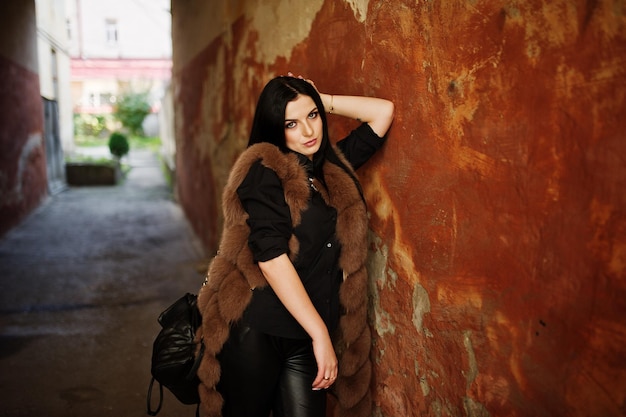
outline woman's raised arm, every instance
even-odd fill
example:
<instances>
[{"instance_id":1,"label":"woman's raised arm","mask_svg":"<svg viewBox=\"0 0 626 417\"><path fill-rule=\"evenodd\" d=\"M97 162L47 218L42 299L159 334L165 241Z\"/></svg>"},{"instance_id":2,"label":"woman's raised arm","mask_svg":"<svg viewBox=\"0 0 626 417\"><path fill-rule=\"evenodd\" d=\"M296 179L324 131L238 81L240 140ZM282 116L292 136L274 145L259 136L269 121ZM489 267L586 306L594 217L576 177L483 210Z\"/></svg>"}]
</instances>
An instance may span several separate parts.
<instances>
[{"instance_id":1,"label":"woman's raised arm","mask_svg":"<svg viewBox=\"0 0 626 417\"><path fill-rule=\"evenodd\" d=\"M387 132L394 118L395 107L393 102L381 98L362 96L336 95L322 93L318 91L327 113L335 114L368 123L372 129L379 137L383 137ZM304 79L308 82L317 88L312 80ZM290 71L288 76L295 76ZM301 75L297 78L305 79Z\"/></svg>"},{"instance_id":2,"label":"woman's raised arm","mask_svg":"<svg viewBox=\"0 0 626 417\"><path fill-rule=\"evenodd\" d=\"M374 97L358 96L334 95L321 93L320 96L324 104L327 113L334 114L355 119L369 124L372 129L378 136L383 137L387 132L393 120L395 108L393 102L388 100Z\"/></svg>"}]
</instances>

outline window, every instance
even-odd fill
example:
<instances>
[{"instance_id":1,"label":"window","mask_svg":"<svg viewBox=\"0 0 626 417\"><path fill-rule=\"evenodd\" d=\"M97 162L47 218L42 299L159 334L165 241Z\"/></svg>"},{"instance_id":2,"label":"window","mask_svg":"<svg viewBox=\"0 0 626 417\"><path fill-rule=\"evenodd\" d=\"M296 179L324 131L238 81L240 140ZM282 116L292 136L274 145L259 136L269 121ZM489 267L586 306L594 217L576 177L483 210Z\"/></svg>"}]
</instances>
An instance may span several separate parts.
<instances>
[{"instance_id":1,"label":"window","mask_svg":"<svg viewBox=\"0 0 626 417\"><path fill-rule=\"evenodd\" d=\"M100 104L103 105L111 105L115 104L116 100L116 98L113 94L109 93L100 93Z\"/></svg>"},{"instance_id":2,"label":"window","mask_svg":"<svg viewBox=\"0 0 626 417\"><path fill-rule=\"evenodd\" d=\"M118 29L117 20L115 19L106 19L105 22L106 40L108 44L117 44L118 40Z\"/></svg>"}]
</instances>

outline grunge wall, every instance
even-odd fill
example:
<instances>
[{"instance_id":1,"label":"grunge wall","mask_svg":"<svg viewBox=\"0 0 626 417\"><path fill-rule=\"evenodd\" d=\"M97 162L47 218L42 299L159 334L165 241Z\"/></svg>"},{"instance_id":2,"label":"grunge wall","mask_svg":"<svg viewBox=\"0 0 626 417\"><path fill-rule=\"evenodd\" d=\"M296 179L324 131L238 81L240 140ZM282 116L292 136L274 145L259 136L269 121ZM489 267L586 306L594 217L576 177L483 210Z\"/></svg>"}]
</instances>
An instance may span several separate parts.
<instances>
[{"instance_id":1,"label":"grunge wall","mask_svg":"<svg viewBox=\"0 0 626 417\"><path fill-rule=\"evenodd\" d=\"M393 100L398 111L385 148L359 172L371 212L371 323L374 330L374 416L626 416L626 96L626 3L622 0L534 0L480 1L252 0L228 1L172 0L177 151L177 180L180 202L210 254L216 248L221 227L220 194L233 160L245 146L257 95L270 77L290 71L311 78L324 93L375 95ZM333 137L337 139L355 124L329 115Z\"/></svg>"},{"instance_id":2,"label":"grunge wall","mask_svg":"<svg viewBox=\"0 0 626 417\"><path fill-rule=\"evenodd\" d=\"M34 0L26 1L8 1L0 2L0 236L16 225L39 204L47 194L47 181L45 152L43 140L43 107L39 89L39 79L37 61L37 34L35 4Z\"/></svg>"}]
</instances>

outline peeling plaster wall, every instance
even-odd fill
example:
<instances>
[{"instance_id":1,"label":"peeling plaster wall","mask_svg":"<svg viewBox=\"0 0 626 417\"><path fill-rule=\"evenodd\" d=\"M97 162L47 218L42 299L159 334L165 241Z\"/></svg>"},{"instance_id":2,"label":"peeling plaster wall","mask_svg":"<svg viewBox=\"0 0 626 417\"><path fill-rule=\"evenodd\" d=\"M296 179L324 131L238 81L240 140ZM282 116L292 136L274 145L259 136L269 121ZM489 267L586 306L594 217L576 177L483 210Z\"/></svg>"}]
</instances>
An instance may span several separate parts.
<instances>
[{"instance_id":1,"label":"peeling plaster wall","mask_svg":"<svg viewBox=\"0 0 626 417\"><path fill-rule=\"evenodd\" d=\"M245 146L257 95L269 77L290 71L312 78L321 89L330 93L377 95L396 102L396 118L384 150L359 172L371 213L371 322L374 332L374 416L626 416L626 196L626 3L622 0L572 1L342 1L236 1L210 2L173 0L174 78L179 198L209 253L216 249L221 223L220 194L232 162ZM355 124L330 115L332 137L339 138Z\"/></svg>"},{"instance_id":2,"label":"peeling plaster wall","mask_svg":"<svg viewBox=\"0 0 626 417\"><path fill-rule=\"evenodd\" d=\"M47 183L45 153L43 141L43 112L42 101L39 91L39 79L37 67L37 37L35 6L34 1L11 1L0 3L0 74L0 151L0 236L14 226L37 206L47 194Z\"/></svg>"}]
</instances>

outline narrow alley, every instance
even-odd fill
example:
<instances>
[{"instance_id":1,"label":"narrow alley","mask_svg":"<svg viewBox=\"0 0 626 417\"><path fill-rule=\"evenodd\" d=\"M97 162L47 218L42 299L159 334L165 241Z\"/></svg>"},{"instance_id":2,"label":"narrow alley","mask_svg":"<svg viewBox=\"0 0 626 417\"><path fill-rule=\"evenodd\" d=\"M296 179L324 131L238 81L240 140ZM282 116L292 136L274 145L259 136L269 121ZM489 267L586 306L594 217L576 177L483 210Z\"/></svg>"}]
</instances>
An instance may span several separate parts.
<instances>
[{"instance_id":1,"label":"narrow alley","mask_svg":"<svg viewBox=\"0 0 626 417\"><path fill-rule=\"evenodd\" d=\"M160 328L156 320L160 312L184 292L196 292L202 282L205 262L201 250L163 177L156 157L151 151L133 151L127 161L132 168L123 184L110 187L82 187L70 188L51 197L18 226L0 239L0 404L0 417L42 416L55 417L145 416L152 340ZM195 407L181 405L166 390L161 417L195 415Z\"/></svg>"},{"instance_id":2,"label":"narrow alley","mask_svg":"<svg viewBox=\"0 0 626 417\"><path fill-rule=\"evenodd\" d=\"M0 417L145 417L153 339L159 331L158 314L186 292L197 292L225 225L220 201L234 165L266 112L279 132L288 104L265 106L264 85L288 72L307 78L326 99L314 114L324 116L319 148L339 140L375 117L354 117L358 108L341 110L341 96L377 97L394 103L394 119L381 149L356 172L367 207L367 241L350 236L368 251L351 260L352 245L338 248L341 268L368 277L367 284L341 286L342 310L368 320L369 334L350 346L370 355L352 355L341 348L339 391L361 394L328 412L328 417L555 417L626 417L626 58L626 0L512 0L508 1L224 0L0 0L0 306ZM177 187L172 192L154 154L133 148L127 162L133 167L123 185L65 188L67 163L77 147L103 144L119 127L128 103L147 114L140 125L148 141L157 136ZM196 408L182 405L167 391L160 417L194 417ZM239 315L225 310L232 298L223 297L220 312L230 319ZM262 139L282 141L284 135L268 132ZM353 286L368 296L351 297Z\"/></svg>"}]
</instances>

